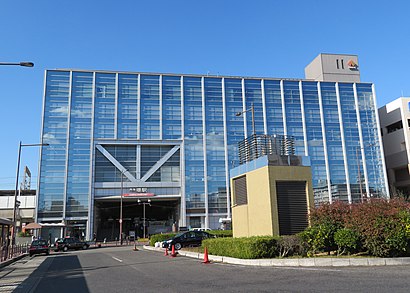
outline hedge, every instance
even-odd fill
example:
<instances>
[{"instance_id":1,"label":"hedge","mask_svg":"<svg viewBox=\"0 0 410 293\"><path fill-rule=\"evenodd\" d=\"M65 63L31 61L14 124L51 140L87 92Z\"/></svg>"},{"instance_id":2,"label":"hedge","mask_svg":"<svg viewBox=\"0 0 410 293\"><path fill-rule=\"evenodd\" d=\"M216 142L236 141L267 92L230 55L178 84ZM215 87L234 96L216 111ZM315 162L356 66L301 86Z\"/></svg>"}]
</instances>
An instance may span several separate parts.
<instances>
[{"instance_id":1,"label":"hedge","mask_svg":"<svg viewBox=\"0 0 410 293\"><path fill-rule=\"evenodd\" d=\"M208 253L214 255L225 256L243 259L249 259L272 258L277 257L279 254L277 247L277 243L278 237L264 236L257 236L259 237L239 238L232 238L228 237L224 238L217 238L207 239L202 241L202 247L206 247L208 249Z\"/></svg>"},{"instance_id":2,"label":"hedge","mask_svg":"<svg viewBox=\"0 0 410 293\"><path fill-rule=\"evenodd\" d=\"M216 236L217 237L233 237L233 233L232 230L210 230L212 231L207 231L208 233Z\"/></svg>"}]
</instances>

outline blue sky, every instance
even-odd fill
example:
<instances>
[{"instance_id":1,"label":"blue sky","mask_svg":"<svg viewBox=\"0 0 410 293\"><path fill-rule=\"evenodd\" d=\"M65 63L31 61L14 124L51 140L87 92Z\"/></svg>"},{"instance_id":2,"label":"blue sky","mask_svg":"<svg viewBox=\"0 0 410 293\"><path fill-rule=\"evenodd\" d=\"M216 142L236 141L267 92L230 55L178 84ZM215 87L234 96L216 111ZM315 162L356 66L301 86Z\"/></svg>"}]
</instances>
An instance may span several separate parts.
<instances>
[{"instance_id":1,"label":"blue sky","mask_svg":"<svg viewBox=\"0 0 410 293\"><path fill-rule=\"evenodd\" d=\"M402 95L410 97L410 24L408 17L410 1L337 1L279 1L272 0L246 1L217 0L199 1L144 1L134 0L112 1L105 0L95 1L74 0L68 1L40 0L36 1L3 1L0 5L0 62L31 61L35 62L35 68L0 66L0 128L1 142L0 189L14 189L18 147L20 139L24 143L39 143L40 137L44 69L64 68L97 69L128 71L186 73L274 77L303 78L305 66L320 53L358 54L362 81L375 83L378 107L382 106ZM33 186L37 180L38 156L38 147L25 147L22 151L21 166L28 165L33 174Z\"/></svg>"}]
</instances>

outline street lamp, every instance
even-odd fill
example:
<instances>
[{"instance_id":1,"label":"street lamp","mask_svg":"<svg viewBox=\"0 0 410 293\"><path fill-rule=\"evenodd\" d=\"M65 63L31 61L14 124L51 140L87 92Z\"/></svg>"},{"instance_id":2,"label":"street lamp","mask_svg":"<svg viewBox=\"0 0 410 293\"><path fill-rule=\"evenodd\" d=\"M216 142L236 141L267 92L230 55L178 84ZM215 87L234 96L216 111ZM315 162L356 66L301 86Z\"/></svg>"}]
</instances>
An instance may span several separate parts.
<instances>
[{"instance_id":1,"label":"street lamp","mask_svg":"<svg viewBox=\"0 0 410 293\"><path fill-rule=\"evenodd\" d=\"M12 244L15 244L16 226L16 219L17 201L18 190L19 178L19 171L20 167L21 151L22 147L41 146L46 146L50 145L48 143L30 144L23 144L20 140L19 144L18 157L17 168L16 177L15 192L14 196L13 215L13 227L12 240Z\"/></svg>"},{"instance_id":2,"label":"street lamp","mask_svg":"<svg viewBox=\"0 0 410 293\"><path fill-rule=\"evenodd\" d=\"M252 103L250 108L241 112L236 113L235 116L240 116L245 113L249 111L251 111L252 117L252 125L253 135L257 134L255 132L255 128L254 111L254 104Z\"/></svg>"},{"instance_id":3,"label":"street lamp","mask_svg":"<svg viewBox=\"0 0 410 293\"><path fill-rule=\"evenodd\" d=\"M123 176L125 171L126 173L126 170L122 170L124 171L121 171L121 188L120 205L120 217L119 221L120 227L120 243L122 246L123 242L123 207Z\"/></svg>"},{"instance_id":4,"label":"street lamp","mask_svg":"<svg viewBox=\"0 0 410 293\"><path fill-rule=\"evenodd\" d=\"M0 65L13 66L32 67L34 67L34 63L32 62L0 62Z\"/></svg>"},{"instance_id":5,"label":"street lamp","mask_svg":"<svg viewBox=\"0 0 410 293\"><path fill-rule=\"evenodd\" d=\"M138 203L143 205L143 238L145 239L146 234L145 233L146 224L145 213L145 206L147 205L151 206L151 200L149 199L148 198L147 202L143 202L139 199L138 198Z\"/></svg>"}]
</instances>

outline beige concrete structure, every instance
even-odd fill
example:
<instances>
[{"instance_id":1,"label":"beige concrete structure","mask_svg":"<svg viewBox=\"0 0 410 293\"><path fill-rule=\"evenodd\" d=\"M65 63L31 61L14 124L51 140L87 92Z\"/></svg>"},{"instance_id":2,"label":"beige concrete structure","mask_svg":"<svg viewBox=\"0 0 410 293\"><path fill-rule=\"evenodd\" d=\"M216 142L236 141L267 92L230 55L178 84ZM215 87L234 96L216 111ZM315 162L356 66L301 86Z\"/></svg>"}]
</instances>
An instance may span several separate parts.
<instances>
[{"instance_id":1,"label":"beige concrete structure","mask_svg":"<svg viewBox=\"0 0 410 293\"><path fill-rule=\"evenodd\" d=\"M269 159L266 165L243 173L236 176L231 177L232 203L232 225L234 237L246 237L255 236L292 234L303 230L308 225L307 214L309 210L314 204L311 171L310 166L275 166L269 165ZM243 199L243 184L239 183L241 180L246 183L246 200ZM260 160L268 157L268 156L257 159Z\"/></svg>"},{"instance_id":2,"label":"beige concrete structure","mask_svg":"<svg viewBox=\"0 0 410 293\"><path fill-rule=\"evenodd\" d=\"M387 104L379 109L380 129L381 127L385 159L389 184L392 191L393 196L399 193L403 193L406 197L410 195L410 97L402 97Z\"/></svg>"},{"instance_id":3,"label":"beige concrete structure","mask_svg":"<svg viewBox=\"0 0 410 293\"><path fill-rule=\"evenodd\" d=\"M317 81L349 82L360 82L360 74L357 55L333 54L324 54L322 53L317 56L309 65L305 67L305 78Z\"/></svg>"}]
</instances>

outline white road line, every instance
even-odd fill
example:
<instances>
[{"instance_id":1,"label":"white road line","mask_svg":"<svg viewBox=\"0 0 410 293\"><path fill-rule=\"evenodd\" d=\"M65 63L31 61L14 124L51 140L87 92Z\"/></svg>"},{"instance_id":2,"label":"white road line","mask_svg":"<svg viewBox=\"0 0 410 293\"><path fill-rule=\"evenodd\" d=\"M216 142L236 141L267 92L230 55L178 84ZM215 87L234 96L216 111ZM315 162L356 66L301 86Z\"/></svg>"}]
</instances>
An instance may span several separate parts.
<instances>
[{"instance_id":1,"label":"white road line","mask_svg":"<svg viewBox=\"0 0 410 293\"><path fill-rule=\"evenodd\" d=\"M112 256L113 259L119 261L119 262L123 262L123 260L117 258Z\"/></svg>"}]
</instances>

